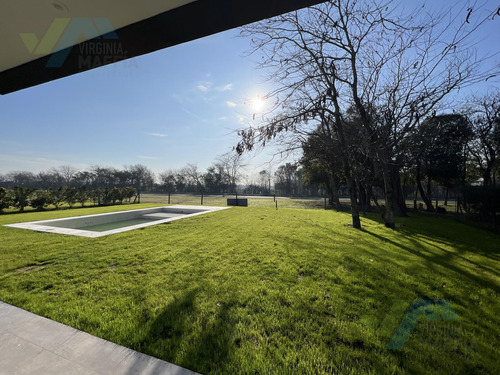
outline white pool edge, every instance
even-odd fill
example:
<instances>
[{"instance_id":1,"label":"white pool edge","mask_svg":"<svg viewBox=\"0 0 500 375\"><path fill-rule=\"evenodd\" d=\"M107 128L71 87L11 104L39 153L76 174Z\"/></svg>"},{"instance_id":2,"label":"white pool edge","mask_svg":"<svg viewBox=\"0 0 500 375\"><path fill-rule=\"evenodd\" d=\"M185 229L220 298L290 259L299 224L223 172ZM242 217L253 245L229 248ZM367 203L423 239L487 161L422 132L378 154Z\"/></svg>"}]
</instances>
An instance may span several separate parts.
<instances>
[{"instance_id":1,"label":"white pool edge","mask_svg":"<svg viewBox=\"0 0 500 375\"><path fill-rule=\"evenodd\" d=\"M231 207L197 206L191 205L173 205L169 206L163 206L141 209L129 210L98 214L68 217L57 219L52 219L4 225L5 227L9 227L21 229L27 229L47 233L54 233L66 235L71 235L90 238L100 237L124 232L136 229L144 228L150 226L201 215L231 208ZM125 227L102 232L89 231L80 229L75 229L43 225L45 223L59 222L71 219L98 217L127 213L133 213L141 211L145 213L164 209L170 209L203 210L203 212L190 213L180 217L175 217L157 220L149 222Z\"/></svg>"}]
</instances>

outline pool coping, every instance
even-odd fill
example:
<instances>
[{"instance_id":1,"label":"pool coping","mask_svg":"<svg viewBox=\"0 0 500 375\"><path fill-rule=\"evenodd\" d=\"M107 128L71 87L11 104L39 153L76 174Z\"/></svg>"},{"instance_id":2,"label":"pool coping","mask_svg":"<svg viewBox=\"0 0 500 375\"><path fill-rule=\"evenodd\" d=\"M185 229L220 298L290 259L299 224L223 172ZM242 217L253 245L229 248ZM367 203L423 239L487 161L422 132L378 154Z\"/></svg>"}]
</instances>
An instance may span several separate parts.
<instances>
[{"instance_id":1,"label":"pool coping","mask_svg":"<svg viewBox=\"0 0 500 375\"><path fill-rule=\"evenodd\" d=\"M3 225L6 227L34 230L39 232L78 236L90 238L95 238L124 232L132 230L139 229L154 225L162 224L168 222L219 211L231 208L232 207L199 206L191 205L172 205L168 206L160 206L156 207L121 211L90 215L77 216L54 219L35 221ZM79 229L66 228L47 225L42 225L44 224L68 220L69 219L98 217L142 211L146 214L149 212L153 213L165 208L170 209L203 210L203 212L197 212L178 217L174 217L152 221L147 223L138 224L121 228L114 229L102 232L90 231Z\"/></svg>"}]
</instances>

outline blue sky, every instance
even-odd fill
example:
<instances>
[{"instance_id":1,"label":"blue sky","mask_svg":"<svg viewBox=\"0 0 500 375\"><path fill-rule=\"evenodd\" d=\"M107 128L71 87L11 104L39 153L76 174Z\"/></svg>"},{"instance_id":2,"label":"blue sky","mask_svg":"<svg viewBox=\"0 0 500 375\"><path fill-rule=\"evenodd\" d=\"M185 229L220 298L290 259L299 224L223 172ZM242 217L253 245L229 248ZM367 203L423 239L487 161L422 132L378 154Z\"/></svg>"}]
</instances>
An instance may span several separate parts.
<instances>
[{"instance_id":1,"label":"blue sky","mask_svg":"<svg viewBox=\"0 0 500 375\"><path fill-rule=\"evenodd\" d=\"M243 56L249 47L249 41L238 37L238 29L225 32L102 68L76 75L0 97L0 173L16 170L28 170L36 172L68 164L83 170L93 164L116 167L141 163L158 172L173 168L181 168L187 163L195 163L204 170L220 155L230 150L237 140L234 130L248 124L253 112L249 100L263 95L271 88L250 58ZM500 22L495 22L484 36L485 40L478 46L483 49L498 48L499 44L495 35L500 35ZM254 158L247 158L249 174L264 167L271 151L265 151ZM447 0L438 3L443 6L457 4ZM499 5L492 1L484 1L491 8Z\"/></svg>"},{"instance_id":2,"label":"blue sky","mask_svg":"<svg viewBox=\"0 0 500 375\"><path fill-rule=\"evenodd\" d=\"M253 112L249 99L264 95L269 88L260 72L255 70L252 60L243 56L249 46L247 41L237 37L238 29L226 32L91 71L76 75L0 97L2 133L0 141L0 173L15 170L41 171L67 163L81 169L93 164L118 167L141 163L158 172L171 168L181 168L187 163L196 163L203 169L209 166L216 157L230 150L237 143L234 130L248 123ZM264 154L251 162L259 165L268 159Z\"/></svg>"}]
</instances>

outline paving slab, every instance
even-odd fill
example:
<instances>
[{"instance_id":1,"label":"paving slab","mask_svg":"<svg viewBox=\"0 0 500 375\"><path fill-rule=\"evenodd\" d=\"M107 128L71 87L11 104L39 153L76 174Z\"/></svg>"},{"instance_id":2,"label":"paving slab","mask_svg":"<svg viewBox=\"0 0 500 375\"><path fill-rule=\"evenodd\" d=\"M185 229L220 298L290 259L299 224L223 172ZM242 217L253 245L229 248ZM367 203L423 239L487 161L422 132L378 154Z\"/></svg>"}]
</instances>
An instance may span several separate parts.
<instances>
[{"instance_id":1,"label":"paving slab","mask_svg":"<svg viewBox=\"0 0 500 375\"><path fill-rule=\"evenodd\" d=\"M24 310L20 309L11 309L10 305L4 304L3 305L0 300L0 334L14 329L21 324L25 324L30 320L36 317L34 314L31 316L27 316L24 314Z\"/></svg>"},{"instance_id":2,"label":"paving slab","mask_svg":"<svg viewBox=\"0 0 500 375\"><path fill-rule=\"evenodd\" d=\"M24 365L25 361L30 359L36 356L43 351L43 349L27 341L8 333L0 334L0 375L10 375L19 373L21 369Z\"/></svg>"},{"instance_id":3,"label":"paving slab","mask_svg":"<svg viewBox=\"0 0 500 375\"><path fill-rule=\"evenodd\" d=\"M22 365L17 370L16 375L29 375L33 374L44 375L60 374L73 375L99 375L99 373L95 372L88 368L66 359L46 350L42 350L39 354L23 361Z\"/></svg>"},{"instance_id":4,"label":"paving slab","mask_svg":"<svg viewBox=\"0 0 500 375\"><path fill-rule=\"evenodd\" d=\"M85 374L96 375L197 375L189 370L150 356L132 350L43 317L37 315L0 301L0 375L81 375Z\"/></svg>"},{"instance_id":5,"label":"paving slab","mask_svg":"<svg viewBox=\"0 0 500 375\"><path fill-rule=\"evenodd\" d=\"M46 318L40 319L39 320L35 314L23 320L24 310L21 310L20 319L8 332L27 341L47 350L54 351L63 346L65 342L80 331L64 325Z\"/></svg>"}]
</instances>

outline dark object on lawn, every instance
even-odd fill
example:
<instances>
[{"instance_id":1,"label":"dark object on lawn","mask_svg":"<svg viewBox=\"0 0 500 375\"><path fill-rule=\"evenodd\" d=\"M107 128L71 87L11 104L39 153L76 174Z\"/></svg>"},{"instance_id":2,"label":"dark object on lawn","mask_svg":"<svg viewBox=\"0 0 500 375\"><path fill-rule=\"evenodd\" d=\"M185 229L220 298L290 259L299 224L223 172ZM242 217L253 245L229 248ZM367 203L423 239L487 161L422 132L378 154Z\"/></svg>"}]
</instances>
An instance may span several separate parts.
<instances>
[{"instance_id":1,"label":"dark object on lawn","mask_svg":"<svg viewBox=\"0 0 500 375\"><path fill-rule=\"evenodd\" d=\"M442 207L437 207L437 213L444 214L447 212L446 208Z\"/></svg>"},{"instance_id":2,"label":"dark object on lawn","mask_svg":"<svg viewBox=\"0 0 500 375\"><path fill-rule=\"evenodd\" d=\"M230 206L242 206L247 207L248 205L248 199L243 199L239 198L237 199L227 199L227 205Z\"/></svg>"}]
</instances>

